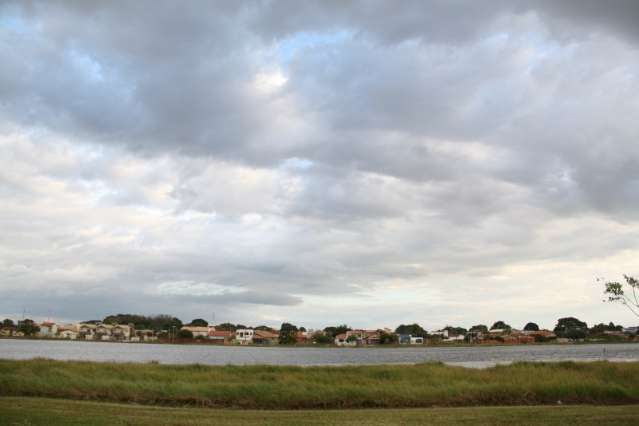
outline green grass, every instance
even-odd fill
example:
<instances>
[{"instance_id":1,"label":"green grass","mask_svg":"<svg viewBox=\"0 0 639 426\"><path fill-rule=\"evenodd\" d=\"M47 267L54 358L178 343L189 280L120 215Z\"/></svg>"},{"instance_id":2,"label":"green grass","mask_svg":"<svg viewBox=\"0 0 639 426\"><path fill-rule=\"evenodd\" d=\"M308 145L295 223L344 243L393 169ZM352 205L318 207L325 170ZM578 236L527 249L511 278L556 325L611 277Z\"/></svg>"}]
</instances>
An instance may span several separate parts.
<instances>
[{"instance_id":1,"label":"green grass","mask_svg":"<svg viewBox=\"0 0 639 426\"><path fill-rule=\"evenodd\" d=\"M284 424L299 425L420 425L424 424L445 425L563 425L568 424L591 425L639 425L639 406L560 406L472 407L458 408L333 410L313 411L300 410L292 411L273 411L159 407L33 398L0 398L0 425L45 425L49 426L92 425L199 425L207 424L223 425L280 425Z\"/></svg>"},{"instance_id":2,"label":"green grass","mask_svg":"<svg viewBox=\"0 0 639 426\"><path fill-rule=\"evenodd\" d=\"M25 361L0 360L0 396L44 397L162 405L257 409L401 408L443 406L514 405L555 404L560 401L564 404L639 404L639 363L616 363L604 362L582 363L567 362L555 363L521 363L478 370L447 366L437 363L406 365L323 367L162 365L156 364L129 364L59 361L38 359Z\"/></svg>"}]
</instances>

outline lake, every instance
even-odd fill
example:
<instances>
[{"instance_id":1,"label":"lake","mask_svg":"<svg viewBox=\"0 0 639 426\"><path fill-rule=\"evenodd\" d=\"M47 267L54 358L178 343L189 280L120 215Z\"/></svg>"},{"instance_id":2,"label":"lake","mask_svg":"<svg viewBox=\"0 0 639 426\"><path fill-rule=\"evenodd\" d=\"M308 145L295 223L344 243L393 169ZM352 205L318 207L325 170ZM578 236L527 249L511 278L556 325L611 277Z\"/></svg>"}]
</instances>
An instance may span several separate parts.
<instances>
[{"instance_id":1,"label":"lake","mask_svg":"<svg viewBox=\"0 0 639 426\"><path fill-rule=\"evenodd\" d=\"M449 364L470 367L483 367L516 361L552 361L571 360L588 361L604 359L614 361L639 361L639 344L522 345L512 346L439 347L416 346L393 348L372 347L364 348L261 347L243 346L144 344L34 340L0 339L0 359L29 359L38 357L65 360L108 361L119 362L146 362L155 361L167 364L189 364L196 363L212 365L243 365L258 364L311 366L315 365L366 364L410 363L440 361Z\"/></svg>"}]
</instances>

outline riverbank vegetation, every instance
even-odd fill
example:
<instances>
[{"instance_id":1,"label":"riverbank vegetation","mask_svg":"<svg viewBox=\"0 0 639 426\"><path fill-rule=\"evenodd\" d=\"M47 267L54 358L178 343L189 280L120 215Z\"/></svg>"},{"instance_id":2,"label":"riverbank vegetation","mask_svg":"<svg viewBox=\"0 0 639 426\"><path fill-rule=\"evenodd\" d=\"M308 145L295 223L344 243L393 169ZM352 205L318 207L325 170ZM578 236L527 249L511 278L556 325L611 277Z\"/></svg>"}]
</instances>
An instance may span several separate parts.
<instances>
[{"instance_id":1,"label":"riverbank vegetation","mask_svg":"<svg viewBox=\"0 0 639 426\"><path fill-rule=\"evenodd\" d=\"M478 370L447 366L439 363L404 365L321 367L165 365L153 364L77 362L38 359L25 361L0 360L0 396L47 397L147 404L263 409L393 408L448 406L560 404L639 404L639 363L622 363L600 362L521 363Z\"/></svg>"},{"instance_id":2,"label":"riverbank vegetation","mask_svg":"<svg viewBox=\"0 0 639 426\"><path fill-rule=\"evenodd\" d=\"M241 410L189 408L173 408L79 401L65 401L53 399L0 397L0 424L61 426L80 425L112 425L116 424L137 425L196 425L213 424L222 426L231 425L317 425L334 424L354 426L365 425L419 425L426 424L449 425L511 425L516 424L539 425L563 425L568 424L591 425L630 425L639 423L639 410L637 406L560 406L474 407L452 408L331 410L313 411L301 410L289 411Z\"/></svg>"}]
</instances>

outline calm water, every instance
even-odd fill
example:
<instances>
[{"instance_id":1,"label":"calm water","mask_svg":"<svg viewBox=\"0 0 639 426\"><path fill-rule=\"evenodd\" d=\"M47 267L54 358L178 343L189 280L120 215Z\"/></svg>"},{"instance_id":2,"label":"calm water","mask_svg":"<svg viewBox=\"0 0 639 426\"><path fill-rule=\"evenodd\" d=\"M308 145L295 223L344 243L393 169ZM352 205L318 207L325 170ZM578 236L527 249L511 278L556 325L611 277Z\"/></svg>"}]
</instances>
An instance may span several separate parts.
<instances>
[{"instance_id":1,"label":"calm water","mask_svg":"<svg viewBox=\"0 0 639 426\"><path fill-rule=\"evenodd\" d=\"M155 361L168 364L186 364L197 363L215 365L233 364L311 365L410 363L429 361L440 361L450 364L471 367L482 367L515 361L607 360L639 361L639 344L514 346L441 348L437 347L367 348L305 348L214 346L210 345L125 344L112 343L0 339L0 359L28 359L38 357L66 360L110 361L119 362L144 362Z\"/></svg>"}]
</instances>

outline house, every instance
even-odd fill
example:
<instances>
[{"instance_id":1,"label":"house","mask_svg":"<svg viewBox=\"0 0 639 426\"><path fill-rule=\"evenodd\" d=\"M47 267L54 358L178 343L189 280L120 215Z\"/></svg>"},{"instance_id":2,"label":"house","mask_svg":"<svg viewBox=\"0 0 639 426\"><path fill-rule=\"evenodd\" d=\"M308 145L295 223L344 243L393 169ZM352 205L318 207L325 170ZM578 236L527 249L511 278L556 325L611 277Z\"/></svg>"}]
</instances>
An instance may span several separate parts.
<instances>
[{"instance_id":1,"label":"house","mask_svg":"<svg viewBox=\"0 0 639 426\"><path fill-rule=\"evenodd\" d=\"M39 330L37 334L38 337L54 337L58 332L58 328L57 324L54 323L49 321L48 321L41 323L39 326Z\"/></svg>"},{"instance_id":2,"label":"house","mask_svg":"<svg viewBox=\"0 0 639 426\"><path fill-rule=\"evenodd\" d=\"M398 343L401 344L413 345L422 344L424 343L424 338L420 336L413 336L409 334L400 334L398 337Z\"/></svg>"},{"instance_id":3,"label":"house","mask_svg":"<svg viewBox=\"0 0 639 426\"><path fill-rule=\"evenodd\" d=\"M298 331L295 336L296 342L298 344L304 344L309 342L311 338L310 339L311 334L309 332L305 331Z\"/></svg>"},{"instance_id":4,"label":"house","mask_svg":"<svg viewBox=\"0 0 639 426\"><path fill-rule=\"evenodd\" d=\"M254 331L253 329L238 329L235 333L235 340L239 343L243 345L249 344L253 343Z\"/></svg>"},{"instance_id":5,"label":"house","mask_svg":"<svg viewBox=\"0 0 639 426\"><path fill-rule=\"evenodd\" d=\"M74 340L78 338L78 334L75 330L69 329L64 329L58 333L58 337L64 339Z\"/></svg>"},{"instance_id":6,"label":"house","mask_svg":"<svg viewBox=\"0 0 639 426\"><path fill-rule=\"evenodd\" d=\"M157 336L155 334L153 330L147 329L136 330L138 329L134 330L134 334L135 335L130 338L134 341L153 341L157 340Z\"/></svg>"},{"instance_id":7,"label":"house","mask_svg":"<svg viewBox=\"0 0 639 426\"><path fill-rule=\"evenodd\" d=\"M189 326L184 326L179 330L184 330L192 332L193 338L208 338L209 332L209 327Z\"/></svg>"},{"instance_id":8,"label":"house","mask_svg":"<svg viewBox=\"0 0 639 426\"><path fill-rule=\"evenodd\" d=\"M0 337L9 337L14 335L15 331L15 327L4 327L0 329Z\"/></svg>"},{"instance_id":9,"label":"house","mask_svg":"<svg viewBox=\"0 0 639 426\"><path fill-rule=\"evenodd\" d=\"M103 324L101 323L96 326L95 331L95 339L97 340L101 340L106 341L111 340L112 334L112 330L113 326L108 324Z\"/></svg>"},{"instance_id":10,"label":"house","mask_svg":"<svg viewBox=\"0 0 639 426\"><path fill-rule=\"evenodd\" d=\"M635 326L631 327L626 327L622 329L623 333L631 335L638 335L639 333L639 326Z\"/></svg>"},{"instance_id":11,"label":"house","mask_svg":"<svg viewBox=\"0 0 639 426\"><path fill-rule=\"evenodd\" d=\"M233 341L235 332L224 330L215 330L215 328L209 329L208 337L213 343L220 344L229 344Z\"/></svg>"},{"instance_id":12,"label":"house","mask_svg":"<svg viewBox=\"0 0 639 426\"><path fill-rule=\"evenodd\" d=\"M348 335L347 333L342 333L335 336L334 342L336 346L355 346L357 345L357 341L356 337Z\"/></svg>"},{"instance_id":13,"label":"house","mask_svg":"<svg viewBox=\"0 0 639 426\"><path fill-rule=\"evenodd\" d=\"M279 334L264 330L254 330L253 341L254 345L255 344L269 345L278 343Z\"/></svg>"},{"instance_id":14,"label":"house","mask_svg":"<svg viewBox=\"0 0 639 426\"><path fill-rule=\"evenodd\" d=\"M435 336L445 339L449 337L449 333L448 330L438 330L436 331L432 331L428 333L431 336Z\"/></svg>"},{"instance_id":15,"label":"house","mask_svg":"<svg viewBox=\"0 0 639 426\"><path fill-rule=\"evenodd\" d=\"M448 343L459 343L464 341L465 340L465 336L461 334L453 336L449 336L441 341Z\"/></svg>"},{"instance_id":16,"label":"house","mask_svg":"<svg viewBox=\"0 0 639 426\"><path fill-rule=\"evenodd\" d=\"M126 341L130 340L132 334L133 328L131 325L125 325L117 324L112 327L111 332L111 336L113 340L122 341Z\"/></svg>"},{"instance_id":17,"label":"house","mask_svg":"<svg viewBox=\"0 0 639 426\"><path fill-rule=\"evenodd\" d=\"M96 325L94 324L82 323L79 326L78 338L85 340L93 340L96 336Z\"/></svg>"}]
</instances>

